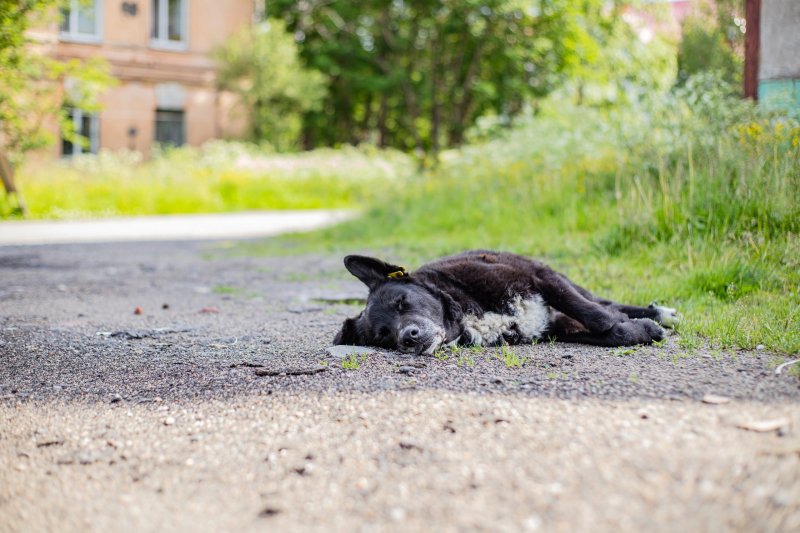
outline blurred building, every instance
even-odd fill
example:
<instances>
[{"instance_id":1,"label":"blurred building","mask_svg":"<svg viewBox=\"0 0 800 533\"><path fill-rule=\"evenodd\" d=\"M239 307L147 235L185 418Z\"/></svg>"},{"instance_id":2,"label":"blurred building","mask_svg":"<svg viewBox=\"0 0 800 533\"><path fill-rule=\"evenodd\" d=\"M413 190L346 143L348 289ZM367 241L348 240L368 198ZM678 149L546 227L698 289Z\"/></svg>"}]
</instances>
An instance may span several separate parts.
<instances>
[{"instance_id":1,"label":"blurred building","mask_svg":"<svg viewBox=\"0 0 800 533\"><path fill-rule=\"evenodd\" d=\"M759 42L757 48L757 98L766 105L773 107L800 107L800 0L760 0L755 7L760 7L759 22Z\"/></svg>"},{"instance_id":2,"label":"blurred building","mask_svg":"<svg viewBox=\"0 0 800 533\"><path fill-rule=\"evenodd\" d=\"M119 83L102 95L103 111L94 117L78 109L70 110L77 130L91 140L89 148L63 141L52 149L53 155L63 156L102 149L132 149L148 154L155 143L199 145L210 139L235 135L244 129L244 118L231 117L234 95L217 91L215 83L215 66L210 54L213 48L239 29L252 22L256 3L252 0L68 0L57 21L44 30L36 31L34 37L47 48L47 53L59 59L102 57L106 59Z\"/></svg>"}]
</instances>

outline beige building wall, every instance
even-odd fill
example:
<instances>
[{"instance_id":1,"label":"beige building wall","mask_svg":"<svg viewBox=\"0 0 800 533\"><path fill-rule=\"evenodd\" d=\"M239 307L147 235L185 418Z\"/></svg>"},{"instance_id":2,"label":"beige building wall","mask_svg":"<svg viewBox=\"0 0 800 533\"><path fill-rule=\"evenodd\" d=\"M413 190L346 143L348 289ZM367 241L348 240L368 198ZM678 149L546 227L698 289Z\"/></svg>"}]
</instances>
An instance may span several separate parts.
<instances>
[{"instance_id":1,"label":"beige building wall","mask_svg":"<svg viewBox=\"0 0 800 533\"><path fill-rule=\"evenodd\" d=\"M217 91L215 65L210 56L211 51L233 33L252 22L255 4L253 0L185 0L185 38L183 44L163 46L151 39L154 0L96 0L100 7L100 30L97 42L85 42L62 35L55 21L44 31L35 32L37 39L45 42L49 54L60 59L102 57L110 63L112 73L119 81L117 86L108 90L101 98L104 107L99 116L99 148L104 149L136 149L148 156L154 143L156 109L183 111L186 144L198 145L215 138L237 137L247 128L244 118L229 115L236 99L231 95ZM50 151L51 156L61 156L61 143L57 143Z\"/></svg>"}]
</instances>

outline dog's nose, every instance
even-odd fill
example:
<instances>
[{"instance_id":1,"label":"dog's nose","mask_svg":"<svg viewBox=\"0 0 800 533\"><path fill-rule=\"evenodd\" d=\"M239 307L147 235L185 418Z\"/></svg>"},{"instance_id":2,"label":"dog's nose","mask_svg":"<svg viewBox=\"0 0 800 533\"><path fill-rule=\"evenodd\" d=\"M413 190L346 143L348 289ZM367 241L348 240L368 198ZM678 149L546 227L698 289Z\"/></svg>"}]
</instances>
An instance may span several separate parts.
<instances>
[{"instance_id":1,"label":"dog's nose","mask_svg":"<svg viewBox=\"0 0 800 533\"><path fill-rule=\"evenodd\" d=\"M409 347L416 345L418 341L419 337L419 329L414 326L410 326L403 329L401 333L401 340L404 346Z\"/></svg>"}]
</instances>

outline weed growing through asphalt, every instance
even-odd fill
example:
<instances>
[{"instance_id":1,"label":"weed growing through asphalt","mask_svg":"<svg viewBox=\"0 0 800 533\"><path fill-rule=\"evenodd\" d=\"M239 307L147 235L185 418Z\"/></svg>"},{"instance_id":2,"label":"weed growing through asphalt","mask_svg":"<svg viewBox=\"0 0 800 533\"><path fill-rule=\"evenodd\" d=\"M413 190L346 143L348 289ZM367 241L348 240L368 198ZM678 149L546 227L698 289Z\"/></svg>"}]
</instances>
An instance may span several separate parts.
<instances>
[{"instance_id":1,"label":"weed growing through asphalt","mask_svg":"<svg viewBox=\"0 0 800 533\"><path fill-rule=\"evenodd\" d=\"M475 347L463 347L456 345L452 345L450 348L450 353L454 358L457 366L470 368L475 365L474 352L475 354Z\"/></svg>"},{"instance_id":2,"label":"weed growing through asphalt","mask_svg":"<svg viewBox=\"0 0 800 533\"><path fill-rule=\"evenodd\" d=\"M521 368L529 359L524 356L520 356L512 350L506 345L502 345L495 354L495 357L504 363L509 368Z\"/></svg>"},{"instance_id":3,"label":"weed growing through asphalt","mask_svg":"<svg viewBox=\"0 0 800 533\"><path fill-rule=\"evenodd\" d=\"M611 352L613 355L623 357L621 356L633 355L638 351L637 348L623 347L617 347L619 348L614 348Z\"/></svg>"},{"instance_id":4,"label":"weed growing through asphalt","mask_svg":"<svg viewBox=\"0 0 800 533\"><path fill-rule=\"evenodd\" d=\"M449 357L449 349L446 347L442 348L440 348L436 350L433 354L434 358L442 362L444 362L448 361Z\"/></svg>"},{"instance_id":5,"label":"weed growing through asphalt","mask_svg":"<svg viewBox=\"0 0 800 533\"><path fill-rule=\"evenodd\" d=\"M472 354L468 351L461 351L456 357L456 364L460 367L464 366L468 368L472 368L475 364L475 360Z\"/></svg>"},{"instance_id":6,"label":"weed growing through asphalt","mask_svg":"<svg viewBox=\"0 0 800 533\"><path fill-rule=\"evenodd\" d=\"M213 292L217 294L232 294L236 292L237 290L235 287L231 286L222 285L218 285L213 287Z\"/></svg>"},{"instance_id":7,"label":"weed growing through asphalt","mask_svg":"<svg viewBox=\"0 0 800 533\"><path fill-rule=\"evenodd\" d=\"M677 364L683 359L691 358L694 354L694 352L691 353L686 351L682 351L684 352L679 352L673 353L671 357L673 364Z\"/></svg>"},{"instance_id":8,"label":"weed growing through asphalt","mask_svg":"<svg viewBox=\"0 0 800 533\"><path fill-rule=\"evenodd\" d=\"M359 357L359 355L354 352L352 353L342 360L342 368L346 370L358 370L362 364L367 361L367 355L365 354Z\"/></svg>"}]
</instances>

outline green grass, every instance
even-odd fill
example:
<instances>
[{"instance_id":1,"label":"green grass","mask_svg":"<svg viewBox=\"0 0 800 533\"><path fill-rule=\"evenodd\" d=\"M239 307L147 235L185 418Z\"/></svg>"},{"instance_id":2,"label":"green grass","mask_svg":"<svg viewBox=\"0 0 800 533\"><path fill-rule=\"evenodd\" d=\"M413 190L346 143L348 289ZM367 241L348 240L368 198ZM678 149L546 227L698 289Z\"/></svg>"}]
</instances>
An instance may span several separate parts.
<instances>
[{"instance_id":1,"label":"green grass","mask_svg":"<svg viewBox=\"0 0 800 533\"><path fill-rule=\"evenodd\" d=\"M235 287L222 285L218 285L213 287L213 292L216 294L223 294L228 295L236 293L239 290Z\"/></svg>"},{"instance_id":2,"label":"green grass","mask_svg":"<svg viewBox=\"0 0 800 533\"><path fill-rule=\"evenodd\" d=\"M509 368L519 368L528 362L528 358L524 356L520 356L506 345L502 345L497 351L495 355L496 358L501 361Z\"/></svg>"},{"instance_id":3,"label":"green grass","mask_svg":"<svg viewBox=\"0 0 800 533\"><path fill-rule=\"evenodd\" d=\"M679 330L687 354L704 343L716 348L753 348L760 344L781 354L800 351L800 122L789 116L767 115L742 102L713 94L713 87L704 89L708 99L676 94L637 108L606 111L565 107L546 109L498 140L443 154L440 167L413 178L401 193L372 203L362 219L309 235L282 238L242 249L246 253L299 253L312 250L339 253L370 252L411 268L437 256L472 248L496 248L538 257L596 293L624 302L646 305L654 300L679 309L684 318Z\"/></svg>"},{"instance_id":4,"label":"green grass","mask_svg":"<svg viewBox=\"0 0 800 533\"><path fill-rule=\"evenodd\" d=\"M224 212L265 209L359 208L402 183L416 169L412 159L396 152L365 148L323 149L301 154L268 154L248 145L215 141L200 148L184 147L165 151L144 162L138 153L104 153L45 164L32 162L17 173L17 181L32 218L77 218L130 215ZM0 194L0 218L10 216L10 206Z\"/></svg>"},{"instance_id":5,"label":"green grass","mask_svg":"<svg viewBox=\"0 0 800 533\"><path fill-rule=\"evenodd\" d=\"M365 354L359 357L359 355L355 353L352 353L346 357L342 361L342 368L346 370L359 370L362 364L367 362L368 356Z\"/></svg>"}]
</instances>

